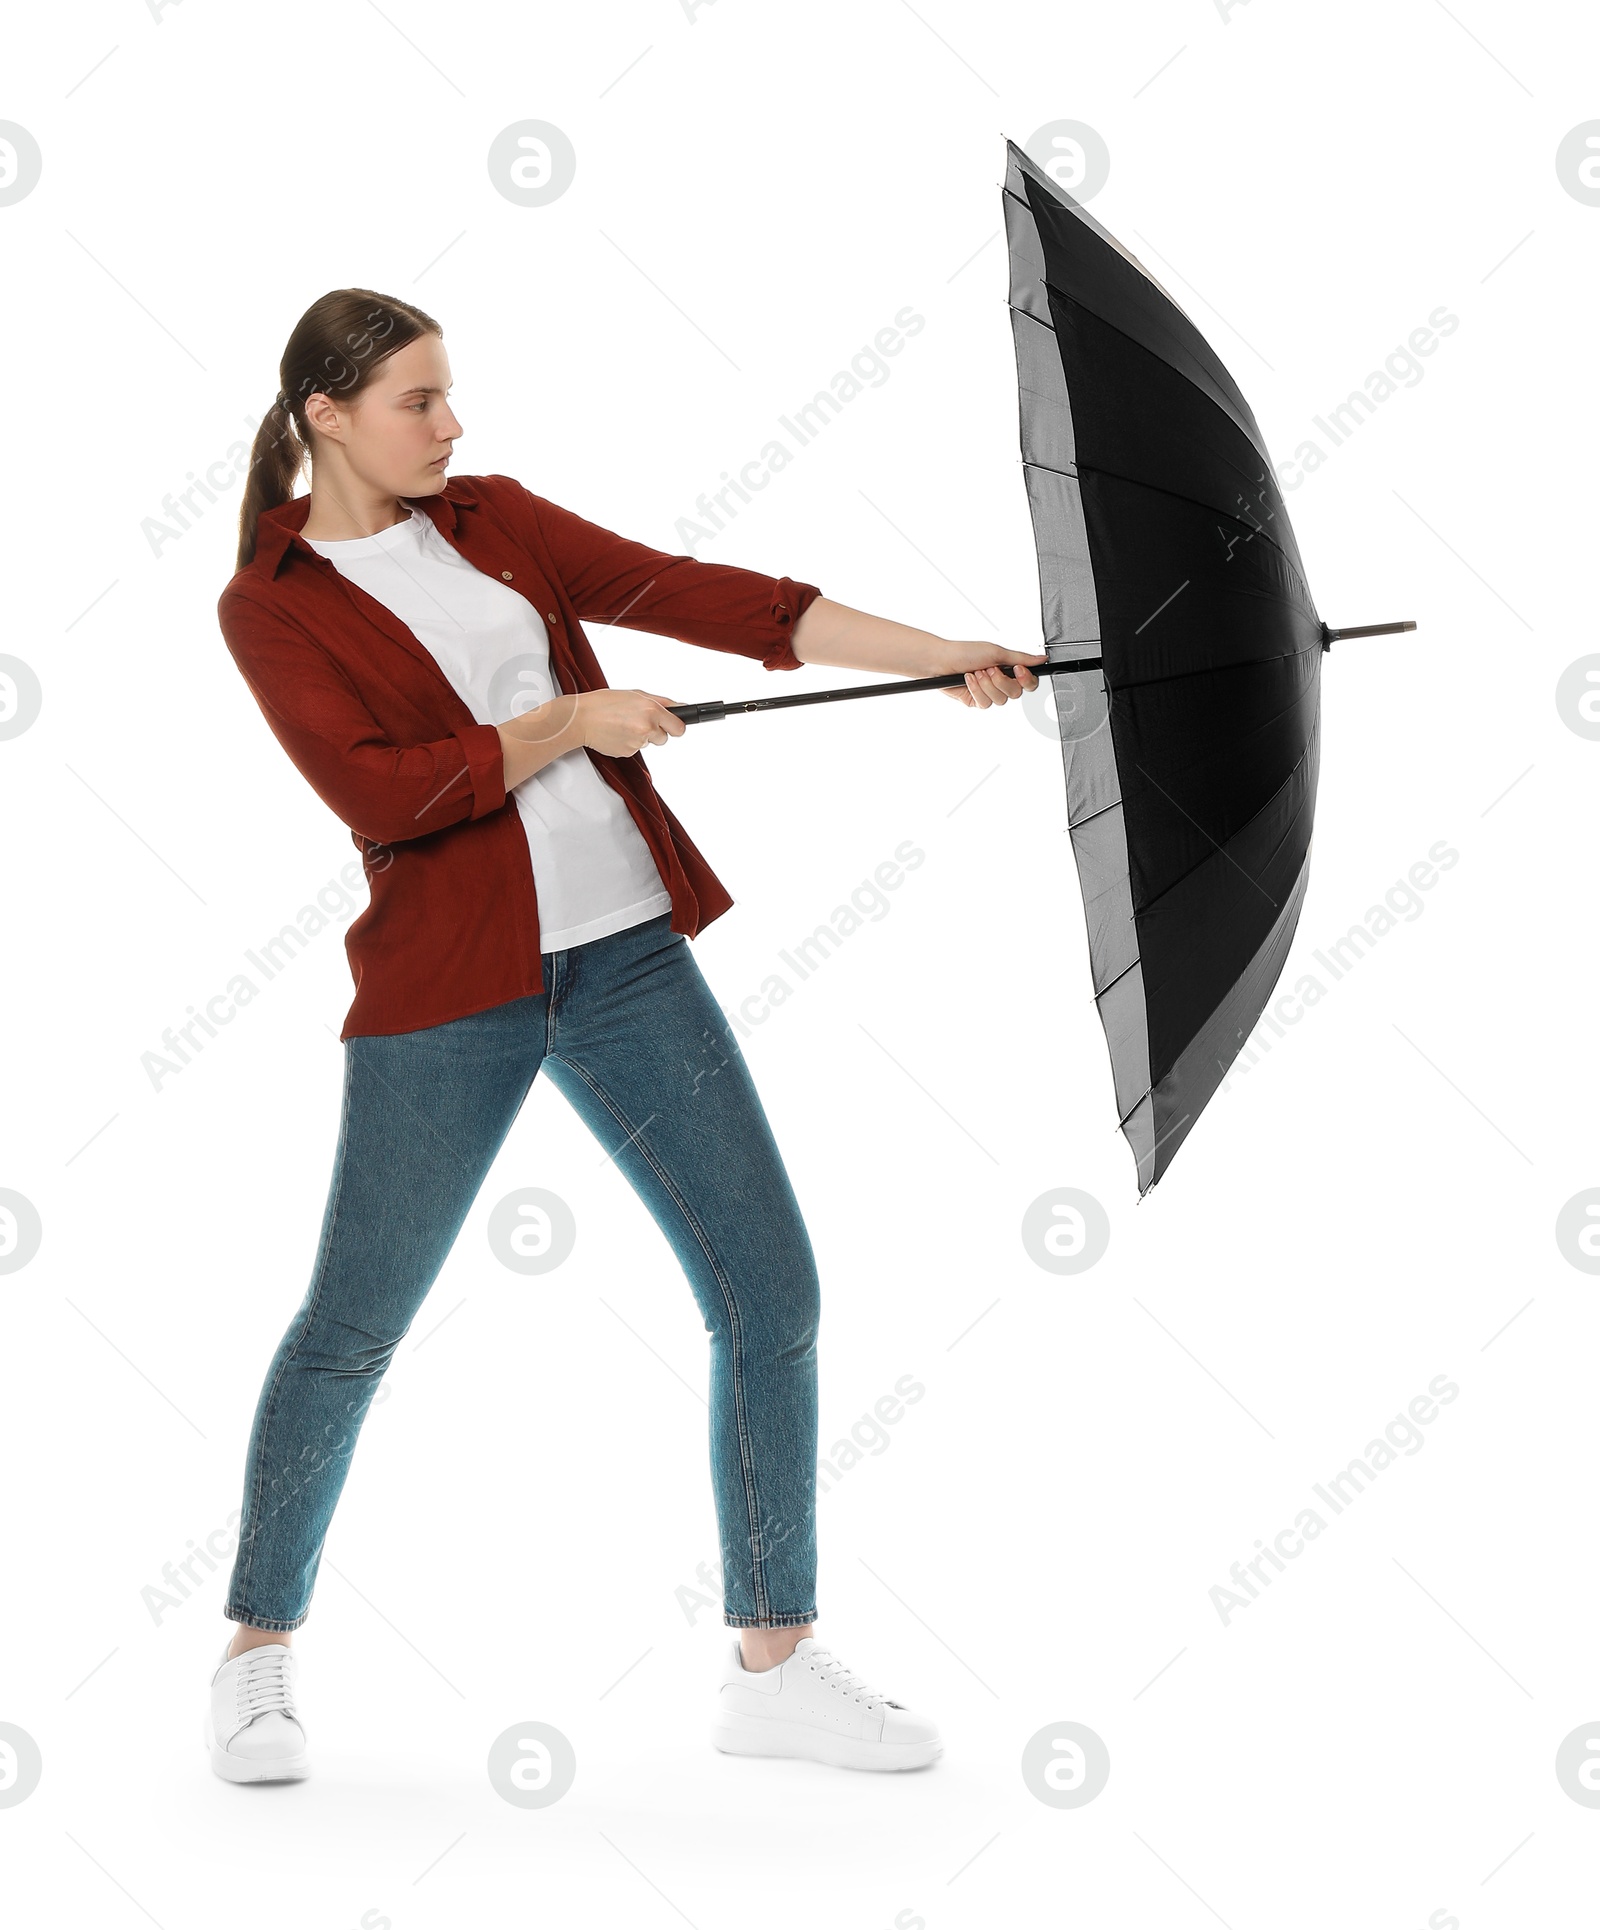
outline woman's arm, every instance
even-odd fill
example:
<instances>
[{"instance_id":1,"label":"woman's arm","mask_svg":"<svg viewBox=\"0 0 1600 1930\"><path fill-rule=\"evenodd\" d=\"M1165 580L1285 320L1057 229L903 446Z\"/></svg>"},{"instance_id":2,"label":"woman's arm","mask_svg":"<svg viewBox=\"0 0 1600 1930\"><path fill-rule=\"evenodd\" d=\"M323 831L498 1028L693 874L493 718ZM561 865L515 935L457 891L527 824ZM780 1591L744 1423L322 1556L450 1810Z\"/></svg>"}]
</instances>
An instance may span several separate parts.
<instances>
[{"instance_id":1,"label":"woman's arm","mask_svg":"<svg viewBox=\"0 0 1600 1930\"><path fill-rule=\"evenodd\" d=\"M812 584L653 549L617 534L531 492L513 478L495 475L472 479L475 486L489 485L502 511L535 554L545 551L579 614L758 658L770 669L793 669L810 662L914 676L969 672L965 682L947 692L969 706L985 707L1017 697L1039 681L1029 670L1019 679L1002 677L991 665L1043 663L1047 659L986 643L950 640L833 602Z\"/></svg>"},{"instance_id":2,"label":"woman's arm","mask_svg":"<svg viewBox=\"0 0 1600 1930\"><path fill-rule=\"evenodd\" d=\"M568 751L582 746L581 721L575 698L569 694L533 708L497 725L504 756L503 772L505 789L510 792L515 786Z\"/></svg>"},{"instance_id":3,"label":"woman's arm","mask_svg":"<svg viewBox=\"0 0 1600 1930\"><path fill-rule=\"evenodd\" d=\"M647 744L659 746L688 727L666 707L678 700L637 689L607 689L564 694L496 726L504 752L504 784L507 791L569 751L586 746L612 758L632 755Z\"/></svg>"},{"instance_id":4,"label":"woman's arm","mask_svg":"<svg viewBox=\"0 0 1600 1930\"><path fill-rule=\"evenodd\" d=\"M985 707L1018 697L1039 682L1027 664L1047 661L1042 655L1022 656L987 643L954 641L851 608L818 595L808 603L794 629L791 646L798 661L902 674L911 677L968 671L966 684L949 687L947 693L970 706ZM604 690L562 695L497 726L504 749L504 783L507 791L566 752L584 745L606 755L625 756L683 733L686 726L665 707L677 700L641 690ZM995 666L1005 663L1023 667L1021 679L1005 678Z\"/></svg>"},{"instance_id":5,"label":"woman's arm","mask_svg":"<svg viewBox=\"0 0 1600 1930\"><path fill-rule=\"evenodd\" d=\"M804 611L794 629L790 647L801 662L886 672L912 678L968 671L967 683L949 687L949 694L972 706L1004 701L1036 686L1039 680L1030 670L1020 679L1006 678L990 667L1002 664L1025 665L1047 662L1045 655L1021 653L984 642L950 640L920 629L869 614L819 595Z\"/></svg>"},{"instance_id":6,"label":"woman's arm","mask_svg":"<svg viewBox=\"0 0 1600 1930\"><path fill-rule=\"evenodd\" d=\"M562 585L580 618L599 620L757 659L773 670L798 668L788 644L792 628L810 601L822 595L816 585L658 549L624 537L530 491L512 478L494 475L469 479L504 516L512 530Z\"/></svg>"},{"instance_id":7,"label":"woman's arm","mask_svg":"<svg viewBox=\"0 0 1600 1930\"><path fill-rule=\"evenodd\" d=\"M347 675L298 623L229 585L220 596L217 614L226 645L274 735L322 801L352 830L376 843L395 844L490 814L504 805L503 746L492 726L471 723L423 744L398 745L389 739Z\"/></svg>"}]
</instances>

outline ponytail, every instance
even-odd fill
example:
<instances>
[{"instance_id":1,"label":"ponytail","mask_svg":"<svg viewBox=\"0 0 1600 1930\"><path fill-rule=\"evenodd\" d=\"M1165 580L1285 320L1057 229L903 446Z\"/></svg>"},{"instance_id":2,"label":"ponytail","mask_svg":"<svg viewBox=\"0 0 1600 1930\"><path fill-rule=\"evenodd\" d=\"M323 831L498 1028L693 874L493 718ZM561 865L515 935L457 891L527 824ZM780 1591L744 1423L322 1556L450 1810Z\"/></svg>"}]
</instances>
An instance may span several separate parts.
<instances>
[{"instance_id":1,"label":"ponytail","mask_svg":"<svg viewBox=\"0 0 1600 1930\"><path fill-rule=\"evenodd\" d=\"M308 451L297 429L285 395L280 391L257 429L251 450L248 475L240 515L237 568L243 568L254 557L257 522L261 511L291 501L296 483L306 463Z\"/></svg>"},{"instance_id":2,"label":"ponytail","mask_svg":"<svg viewBox=\"0 0 1600 1930\"><path fill-rule=\"evenodd\" d=\"M312 432L304 414L304 402L314 393L325 393L347 402L363 390L382 361L427 330L442 337L441 325L419 308L371 290L352 288L331 291L313 303L293 328L279 367L281 387L255 434L240 515L236 568L242 569L255 557L257 522L263 511L289 502L313 452Z\"/></svg>"}]
</instances>

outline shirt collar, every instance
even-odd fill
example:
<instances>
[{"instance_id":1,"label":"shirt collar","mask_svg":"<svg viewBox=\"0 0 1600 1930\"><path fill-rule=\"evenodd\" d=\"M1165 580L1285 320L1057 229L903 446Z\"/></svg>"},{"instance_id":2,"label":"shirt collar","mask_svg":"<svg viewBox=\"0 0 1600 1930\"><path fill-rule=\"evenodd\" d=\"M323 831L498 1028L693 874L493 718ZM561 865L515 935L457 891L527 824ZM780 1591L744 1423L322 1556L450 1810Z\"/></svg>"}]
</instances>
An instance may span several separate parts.
<instances>
[{"instance_id":1,"label":"shirt collar","mask_svg":"<svg viewBox=\"0 0 1600 1930\"><path fill-rule=\"evenodd\" d=\"M274 507L263 510L258 518L253 566L263 572L270 581L276 577L290 551L297 547L309 556L323 560L299 534L309 515L311 496L306 494ZM477 499L461 479L449 478L444 490L423 497L399 499L428 513L443 536L453 537L460 521L460 509L474 507Z\"/></svg>"}]
</instances>

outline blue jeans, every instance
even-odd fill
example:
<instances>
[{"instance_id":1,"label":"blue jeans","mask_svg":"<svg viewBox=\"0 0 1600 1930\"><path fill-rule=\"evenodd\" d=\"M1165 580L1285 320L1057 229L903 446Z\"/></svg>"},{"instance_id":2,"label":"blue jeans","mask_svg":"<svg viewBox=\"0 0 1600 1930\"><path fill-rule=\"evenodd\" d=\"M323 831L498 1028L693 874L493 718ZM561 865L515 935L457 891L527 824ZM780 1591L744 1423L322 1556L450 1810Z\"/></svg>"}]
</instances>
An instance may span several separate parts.
<instances>
[{"instance_id":1,"label":"blue jeans","mask_svg":"<svg viewBox=\"0 0 1600 1930\"><path fill-rule=\"evenodd\" d=\"M223 1612L229 1620L288 1632L306 1621L325 1537L365 1415L394 1352L419 1310L541 1065L623 1173L673 1247L710 1333L710 1460L721 1550L724 1620L728 1626L794 1626L815 1620L818 1280L809 1236L749 1071L683 938L665 913L619 933L543 956L545 990L427 1029L346 1040L342 1114L334 1169L310 1285L266 1373L249 1444L239 1545Z\"/></svg>"}]
</instances>

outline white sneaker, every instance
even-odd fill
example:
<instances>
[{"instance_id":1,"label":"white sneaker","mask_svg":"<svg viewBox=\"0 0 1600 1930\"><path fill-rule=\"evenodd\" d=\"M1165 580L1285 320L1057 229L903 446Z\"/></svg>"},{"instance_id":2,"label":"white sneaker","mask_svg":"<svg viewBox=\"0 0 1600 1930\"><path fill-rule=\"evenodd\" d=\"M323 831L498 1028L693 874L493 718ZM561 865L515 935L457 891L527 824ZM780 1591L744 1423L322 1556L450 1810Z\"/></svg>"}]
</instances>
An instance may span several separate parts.
<instances>
[{"instance_id":1,"label":"white sneaker","mask_svg":"<svg viewBox=\"0 0 1600 1930\"><path fill-rule=\"evenodd\" d=\"M943 1745L933 1721L870 1689L814 1637L802 1638L788 1659L763 1672L745 1669L737 1635L726 1648L718 1711L711 1738L717 1749L734 1754L806 1758L841 1767L875 1770L896 1770L924 1766L941 1754Z\"/></svg>"},{"instance_id":2,"label":"white sneaker","mask_svg":"<svg viewBox=\"0 0 1600 1930\"><path fill-rule=\"evenodd\" d=\"M295 1707L294 1689L298 1660L290 1644L266 1642L231 1658L225 1652L211 1684L203 1731L215 1774L237 1783L300 1779L310 1774L306 1738Z\"/></svg>"}]
</instances>

